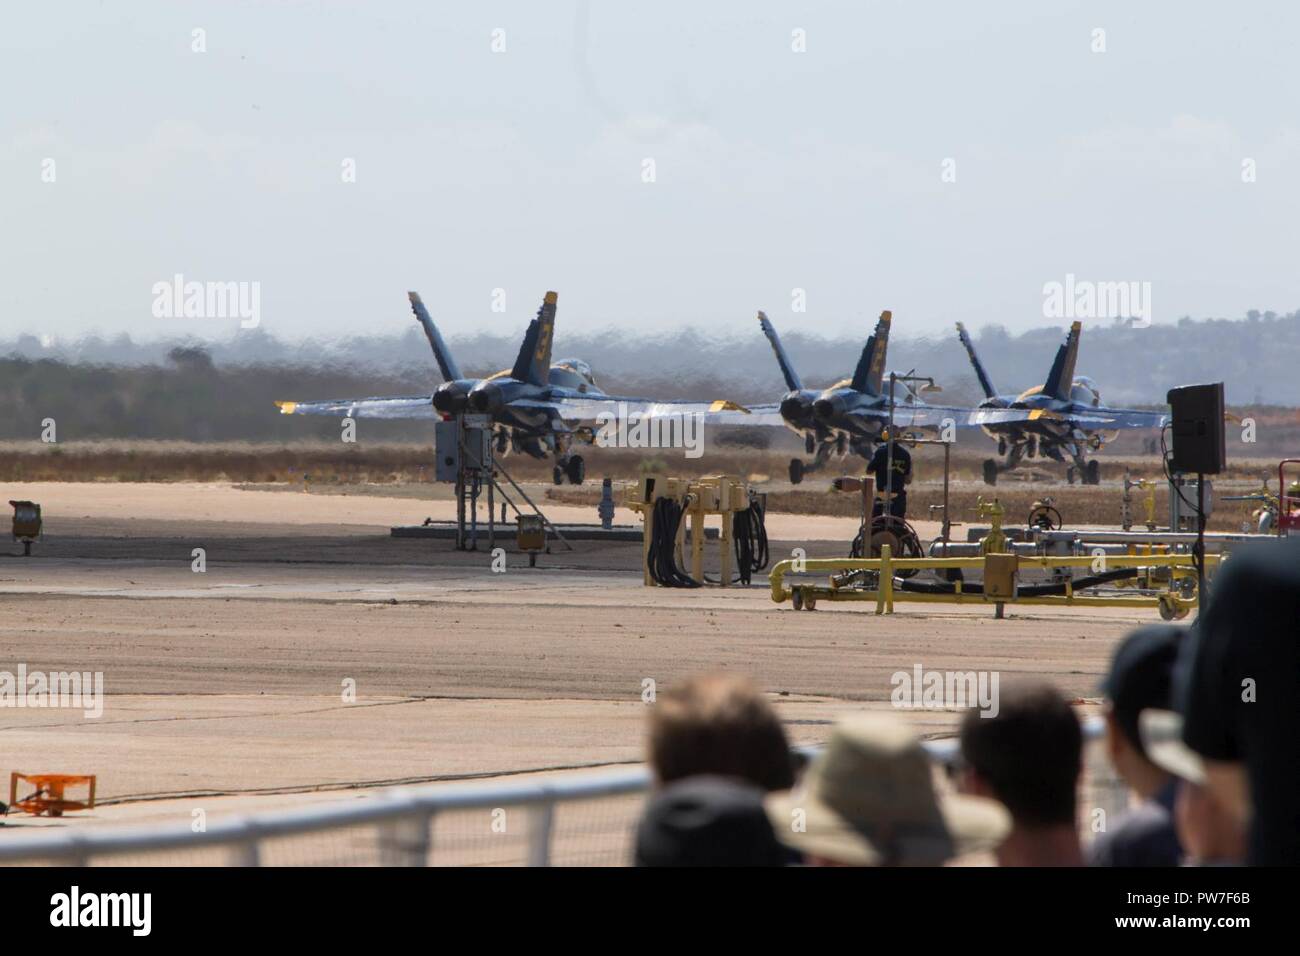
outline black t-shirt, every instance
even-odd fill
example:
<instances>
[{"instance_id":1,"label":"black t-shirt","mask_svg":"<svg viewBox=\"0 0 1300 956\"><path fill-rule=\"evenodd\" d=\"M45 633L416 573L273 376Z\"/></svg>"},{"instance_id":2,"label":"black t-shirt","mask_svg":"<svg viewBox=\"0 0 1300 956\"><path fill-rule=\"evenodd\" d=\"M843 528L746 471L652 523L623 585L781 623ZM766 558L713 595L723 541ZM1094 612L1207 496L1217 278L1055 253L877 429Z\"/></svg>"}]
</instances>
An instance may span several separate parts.
<instances>
[{"instance_id":1,"label":"black t-shirt","mask_svg":"<svg viewBox=\"0 0 1300 956\"><path fill-rule=\"evenodd\" d=\"M1176 832L1173 812L1177 783L1171 778L1154 798L1145 801L1121 814L1111 829L1099 834L1088 849L1089 865L1108 867L1171 867L1181 864L1183 853Z\"/></svg>"},{"instance_id":2,"label":"black t-shirt","mask_svg":"<svg viewBox=\"0 0 1300 956\"><path fill-rule=\"evenodd\" d=\"M1184 718L1183 740L1188 746L1210 760L1244 763L1250 784L1253 813L1249 845L1249 862L1254 865L1300 864L1300 538L1246 545L1237 549L1217 574L1210 589L1208 607L1195 625L1178 663L1176 695Z\"/></svg>"},{"instance_id":3,"label":"black t-shirt","mask_svg":"<svg viewBox=\"0 0 1300 956\"><path fill-rule=\"evenodd\" d=\"M887 442L881 444L876 448L867 470L875 476L876 492L882 494L887 491L896 495L906 492L905 479L911 476L912 466L910 453L900 444L894 444L892 465L893 469L893 482L886 482L889 459L889 446Z\"/></svg>"}]
</instances>

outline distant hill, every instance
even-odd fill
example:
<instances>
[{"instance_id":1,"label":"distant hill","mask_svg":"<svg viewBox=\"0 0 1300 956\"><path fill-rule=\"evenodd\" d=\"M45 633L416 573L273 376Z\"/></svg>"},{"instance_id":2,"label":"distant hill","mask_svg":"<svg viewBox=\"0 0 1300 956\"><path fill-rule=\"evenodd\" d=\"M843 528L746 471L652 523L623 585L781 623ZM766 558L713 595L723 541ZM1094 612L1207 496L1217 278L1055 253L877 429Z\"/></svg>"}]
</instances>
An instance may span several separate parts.
<instances>
[{"instance_id":1,"label":"distant hill","mask_svg":"<svg viewBox=\"0 0 1300 956\"><path fill-rule=\"evenodd\" d=\"M0 438L34 438L44 418L57 420L61 439L133 437L198 440L277 440L338 437L336 422L278 415L272 400L429 393L440 380L423 336L413 322L406 334L331 342L284 343L258 329L218 343L191 339L138 343L125 336L46 345L32 335L0 343ZM1085 325L1078 370L1096 380L1106 401L1113 404L1163 404L1166 389L1179 384L1224 380L1230 405L1300 407L1300 314L1251 313L1241 320L1205 319L1135 329L1121 323ZM555 357L576 356L588 360L605 390L627 394L745 401L774 400L785 390L773 354L755 324L753 336L713 339L697 330L641 339L615 334L557 336ZM1013 336L995 326L973 330L976 345L996 387L1014 392L1042 382L1065 330L1045 327ZM933 377L942 386L944 403L974 402L981 394L955 334L941 338L907 337L905 320L896 320L888 366ZM867 333L831 340L800 332L796 320L773 317L806 385L824 385L851 372ZM465 374L482 374L510 366L519 343L511 337L482 335L449 340ZM374 438L428 437L427 426L373 422L366 430Z\"/></svg>"}]
</instances>

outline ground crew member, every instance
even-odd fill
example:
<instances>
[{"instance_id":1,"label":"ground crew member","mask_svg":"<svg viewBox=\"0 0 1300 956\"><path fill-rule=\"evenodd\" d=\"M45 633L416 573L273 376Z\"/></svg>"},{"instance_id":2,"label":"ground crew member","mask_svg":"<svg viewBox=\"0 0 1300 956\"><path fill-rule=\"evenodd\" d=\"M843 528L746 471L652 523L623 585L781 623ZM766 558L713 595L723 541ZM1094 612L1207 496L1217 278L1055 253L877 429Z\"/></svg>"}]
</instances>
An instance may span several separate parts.
<instances>
[{"instance_id":1,"label":"ground crew member","mask_svg":"<svg viewBox=\"0 0 1300 956\"><path fill-rule=\"evenodd\" d=\"M902 519L906 518L906 486L912 482L912 459L906 448L890 439L876 448L867 470L874 475L877 495L873 507L873 518L883 514L885 493L890 494L890 515ZM889 448L892 444L892 472L890 465L891 453Z\"/></svg>"}]
</instances>

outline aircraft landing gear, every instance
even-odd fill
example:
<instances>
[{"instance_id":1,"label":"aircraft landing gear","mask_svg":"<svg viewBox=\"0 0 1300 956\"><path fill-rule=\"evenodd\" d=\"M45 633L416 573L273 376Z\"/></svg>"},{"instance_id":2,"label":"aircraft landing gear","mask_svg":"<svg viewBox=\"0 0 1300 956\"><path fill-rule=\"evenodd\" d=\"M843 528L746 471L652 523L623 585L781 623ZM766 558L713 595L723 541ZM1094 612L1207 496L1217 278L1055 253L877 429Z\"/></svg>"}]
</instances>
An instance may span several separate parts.
<instances>
[{"instance_id":1,"label":"aircraft landing gear","mask_svg":"<svg viewBox=\"0 0 1300 956\"><path fill-rule=\"evenodd\" d=\"M1068 484L1074 484L1077 478L1081 484L1090 485L1098 485L1100 481L1100 472L1099 461L1094 460L1081 463L1067 467L1066 476Z\"/></svg>"},{"instance_id":2,"label":"aircraft landing gear","mask_svg":"<svg viewBox=\"0 0 1300 956\"><path fill-rule=\"evenodd\" d=\"M986 485L994 486L997 484L998 470L998 462L993 459L987 459L983 464L983 479Z\"/></svg>"},{"instance_id":3,"label":"aircraft landing gear","mask_svg":"<svg viewBox=\"0 0 1300 956\"><path fill-rule=\"evenodd\" d=\"M585 462L581 455L574 455L569 458L565 468L566 474L571 484L578 486L582 484L585 478Z\"/></svg>"},{"instance_id":4,"label":"aircraft landing gear","mask_svg":"<svg viewBox=\"0 0 1300 956\"><path fill-rule=\"evenodd\" d=\"M833 451L836 446L834 442L823 442L815 445L815 455L813 461L806 464L801 459L791 459L789 467L789 477L791 484L799 485L807 474L820 469L825 466ZM810 439L805 436L805 446L808 447ZM844 436L842 435L838 437L842 441Z\"/></svg>"},{"instance_id":5,"label":"aircraft landing gear","mask_svg":"<svg viewBox=\"0 0 1300 956\"><path fill-rule=\"evenodd\" d=\"M565 470L558 462L553 469L553 482L556 486L563 484L565 476Z\"/></svg>"}]
</instances>

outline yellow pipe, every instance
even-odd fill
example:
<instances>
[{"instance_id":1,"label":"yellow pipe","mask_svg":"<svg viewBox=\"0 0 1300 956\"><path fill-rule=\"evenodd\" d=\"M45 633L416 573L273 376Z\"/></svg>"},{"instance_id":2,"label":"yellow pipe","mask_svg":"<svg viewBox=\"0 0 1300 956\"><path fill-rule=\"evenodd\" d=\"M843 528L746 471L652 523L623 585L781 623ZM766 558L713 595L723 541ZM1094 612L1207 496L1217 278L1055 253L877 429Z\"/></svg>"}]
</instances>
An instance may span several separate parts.
<instances>
[{"instance_id":1,"label":"yellow pipe","mask_svg":"<svg viewBox=\"0 0 1300 956\"><path fill-rule=\"evenodd\" d=\"M803 559L801 572L860 570L881 572L881 588L879 592L852 591L840 596L834 587L828 588L831 599L860 600L860 595L873 595L878 604L877 613L892 611L894 572L901 569L983 569L985 562L983 557L959 558L892 558L886 545L880 558ZM1168 567L1174 571L1173 577L1182 577L1176 571L1196 567L1193 555L1166 554L1157 556L1107 555L1101 559L1108 569ZM1042 570L1090 567L1099 559L1093 556L1021 556L1017 560L1017 567L1036 567ZM1016 603L1044 603L1079 602L1120 601L1118 605L1102 606L1131 606L1134 601L1151 602L1149 598L1108 598L1074 597L1072 581L1066 595L1017 598ZM773 602L782 603L793 595L785 586L783 577L798 564L795 559L785 559L775 564L769 576ZM900 600L931 600L950 601L955 598L974 597L984 602L983 595L963 595L959 585L955 595L920 595L916 592L905 592ZM1205 555L1206 567L1218 567L1221 555ZM1197 603L1173 596L1180 606L1194 607Z\"/></svg>"},{"instance_id":2,"label":"yellow pipe","mask_svg":"<svg viewBox=\"0 0 1300 956\"><path fill-rule=\"evenodd\" d=\"M1190 555L1164 555L1153 557L1120 555L1114 556L1108 555L1101 559L1106 567L1114 569L1152 567L1195 568L1194 558ZM891 569L983 569L984 557L950 558L912 558L890 559ZM802 559L803 572L856 570L881 571L884 558L832 558L828 559ZM1032 556L1020 555L1017 565L1049 570L1054 568L1091 567L1098 558L1091 556ZM797 561L793 559L785 559L775 564L769 575L773 598L778 603L787 599L790 595L784 586L784 576L795 568ZM1221 555L1208 553L1205 557L1207 567L1218 566Z\"/></svg>"}]
</instances>

